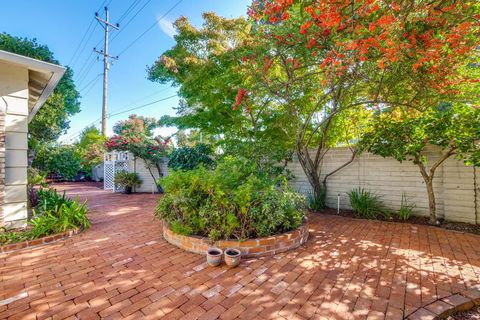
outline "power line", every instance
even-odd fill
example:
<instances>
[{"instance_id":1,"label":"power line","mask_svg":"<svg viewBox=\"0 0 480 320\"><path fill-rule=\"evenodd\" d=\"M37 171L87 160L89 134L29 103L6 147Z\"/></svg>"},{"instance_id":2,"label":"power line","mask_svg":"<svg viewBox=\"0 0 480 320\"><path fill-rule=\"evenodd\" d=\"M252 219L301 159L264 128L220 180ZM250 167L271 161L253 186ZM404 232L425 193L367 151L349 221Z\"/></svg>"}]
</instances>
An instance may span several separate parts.
<instances>
[{"instance_id":1,"label":"power line","mask_svg":"<svg viewBox=\"0 0 480 320\"><path fill-rule=\"evenodd\" d=\"M81 86L84 81L87 77L90 72L95 64L95 59L92 59L88 65L88 66L85 70L83 74L77 78L77 85L80 86Z\"/></svg>"},{"instance_id":2,"label":"power line","mask_svg":"<svg viewBox=\"0 0 480 320\"><path fill-rule=\"evenodd\" d=\"M95 84L99 79L99 77L98 77L93 80L97 80L92 83L92 84L88 89L85 93L84 91L83 97L86 97L92 90L95 86Z\"/></svg>"},{"instance_id":3,"label":"power line","mask_svg":"<svg viewBox=\"0 0 480 320\"><path fill-rule=\"evenodd\" d=\"M68 65L72 66L72 63L81 46L92 26L95 19L92 19L89 24L87 29L83 35L83 36L73 54ZM106 0L103 0L102 5L101 3L100 8L102 7ZM93 31L92 29L92 33L91 31L90 36L92 35ZM87 43L90 38L85 42Z\"/></svg>"},{"instance_id":4,"label":"power line","mask_svg":"<svg viewBox=\"0 0 480 320\"><path fill-rule=\"evenodd\" d=\"M88 88L93 82L99 78L102 74L98 74L97 76L92 79L92 80L87 83L89 84L86 84L83 88L79 90L81 92Z\"/></svg>"},{"instance_id":5,"label":"power line","mask_svg":"<svg viewBox=\"0 0 480 320\"><path fill-rule=\"evenodd\" d=\"M173 95L166 97L138 106L125 110L117 112L118 113L109 114L108 117L109 118L122 114L130 112L134 110L136 110L164 101L177 97L177 95ZM64 140L62 141L70 141L79 136L84 129L82 129L72 134ZM93 122L87 125L86 127L92 126L96 123L101 121L101 119L98 119ZM160 92L155 92L158 93Z\"/></svg>"},{"instance_id":6,"label":"power line","mask_svg":"<svg viewBox=\"0 0 480 320\"><path fill-rule=\"evenodd\" d=\"M136 38L126 47L121 51L120 51L119 55L121 55L130 48L140 39L147 33L156 26L157 26L158 22L159 21L165 17L179 5L184 0L179 0L159 18L143 32Z\"/></svg>"},{"instance_id":7,"label":"power line","mask_svg":"<svg viewBox=\"0 0 480 320\"><path fill-rule=\"evenodd\" d=\"M135 0L125 11L120 17L119 19L119 23L121 23L130 13L141 1L142 0Z\"/></svg>"},{"instance_id":8,"label":"power line","mask_svg":"<svg viewBox=\"0 0 480 320\"><path fill-rule=\"evenodd\" d=\"M135 18L151 1L152 0L147 0L141 8L139 8L135 14L129 19L125 25L122 25L122 30L121 30L113 36L111 41L114 41L119 35Z\"/></svg>"},{"instance_id":9,"label":"power line","mask_svg":"<svg viewBox=\"0 0 480 320\"><path fill-rule=\"evenodd\" d=\"M109 118L115 116L133 111L134 110L140 109L157 103L171 99L175 97L177 97L176 93L175 95L170 96L160 99L154 101L126 110L111 114L108 115Z\"/></svg>"}]
</instances>

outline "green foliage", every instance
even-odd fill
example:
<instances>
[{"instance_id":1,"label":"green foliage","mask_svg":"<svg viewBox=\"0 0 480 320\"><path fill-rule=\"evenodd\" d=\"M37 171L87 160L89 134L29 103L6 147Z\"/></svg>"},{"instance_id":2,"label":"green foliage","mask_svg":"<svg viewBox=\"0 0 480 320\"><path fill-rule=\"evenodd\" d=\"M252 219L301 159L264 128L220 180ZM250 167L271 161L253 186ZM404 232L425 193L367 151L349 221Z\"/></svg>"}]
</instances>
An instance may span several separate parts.
<instances>
[{"instance_id":1,"label":"green foliage","mask_svg":"<svg viewBox=\"0 0 480 320\"><path fill-rule=\"evenodd\" d=\"M131 115L128 120L117 122L114 127L115 135L105 142L105 146L107 151L116 150L130 151L136 158L144 160L146 167L155 181L156 178L152 171L156 169L160 178L163 174L160 163L167 154L170 148L170 138L153 137L153 129L159 125L154 118L149 118L139 117L135 115Z\"/></svg>"},{"instance_id":2,"label":"green foliage","mask_svg":"<svg viewBox=\"0 0 480 320\"><path fill-rule=\"evenodd\" d=\"M434 145L440 147L446 151L452 150L457 157L463 158L470 164L479 164L480 154L480 109L464 104L441 103L436 107L428 109L422 112L397 109L387 113L382 113L378 115L369 130L365 134L362 141L364 149L384 157L392 157L399 161L412 160L421 162L425 164L429 162L425 153L425 148L429 145Z\"/></svg>"},{"instance_id":3,"label":"green foliage","mask_svg":"<svg viewBox=\"0 0 480 320\"><path fill-rule=\"evenodd\" d=\"M384 206L379 195L359 187L354 189L348 193L350 204L355 212L359 217L370 219L375 219L379 216L389 217L390 215L388 211Z\"/></svg>"},{"instance_id":4,"label":"green foliage","mask_svg":"<svg viewBox=\"0 0 480 320\"><path fill-rule=\"evenodd\" d=\"M275 179L270 178L267 173L261 171L255 163L242 158L225 157L214 170L209 170L202 166L190 171L174 171L166 177L160 180L165 190L165 194L159 201L156 211L156 216L169 224L177 233L207 236L214 240L232 238L242 239L266 236L288 231L299 227L305 218L304 203L304 198L292 191L286 186L286 180L282 177Z\"/></svg>"},{"instance_id":5,"label":"green foliage","mask_svg":"<svg viewBox=\"0 0 480 320\"><path fill-rule=\"evenodd\" d=\"M46 174L44 174L40 173L37 169L30 167L28 167L27 172L27 195L29 203L30 208L34 207L38 205L38 193L36 189L34 188L37 186L46 187L47 185L45 178L46 178Z\"/></svg>"},{"instance_id":6,"label":"green foliage","mask_svg":"<svg viewBox=\"0 0 480 320\"><path fill-rule=\"evenodd\" d=\"M114 180L115 184L117 184L123 187L132 187L139 186L142 184L142 180L139 178L138 174L133 172L131 173L125 171L121 171L116 173Z\"/></svg>"},{"instance_id":7,"label":"green foliage","mask_svg":"<svg viewBox=\"0 0 480 320\"><path fill-rule=\"evenodd\" d=\"M310 192L307 196L307 201L309 209L313 211L319 211L326 208L325 200L326 194L326 189L322 188L319 194L313 193L315 192Z\"/></svg>"},{"instance_id":8,"label":"green foliage","mask_svg":"<svg viewBox=\"0 0 480 320\"><path fill-rule=\"evenodd\" d=\"M178 148L173 150L169 156L168 167L174 170L192 170L201 165L202 165L208 168L213 166L214 162L211 157L212 153L212 150L210 146L203 144L199 144L193 147L184 147Z\"/></svg>"},{"instance_id":9,"label":"green foliage","mask_svg":"<svg viewBox=\"0 0 480 320\"><path fill-rule=\"evenodd\" d=\"M69 67L52 94L48 99L29 124L29 146L36 148L38 144L56 141L69 127L69 118L80 111L79 93L76 89L73 79L73 72ZM46 45L41 45L34 39L21 38L12 36L6 33L0 33L0 49L55 64L59 64L59 61L55 59L53 54Z\"/></svg>"},{"instance_id":10,"label":"green foliage","mask_svg":"<svg viewBox=\"0 0 480 320\"><path fill-rule=\"evenodd\" d=\"M248 74L239 70L239 63L245 53L243 44L252 42L251 23L243 18L233 19L222 18L212 13L205 13L203 27L195 28L184 16L174 23L178 33L175 46L166 52L150 67L148 76L150 80L162 83L172 83L179 87L180 103L175 117L165 116L159 121L166 126L175 126L181 130L190 129L200 131L205 138L209 138L227 155L241 155L255 161L260 165L282 163L291 157L293 147L291 129L295 122L291 121L291 114L282 112L277 103L268 97L267 90ZM255 86L255 94L250 94L249 106L232 110L235 100L235 96L239 88L250 88ZM182 143L183 136L179 136Z\"/></svg>"},{"instance_id":11,"label":"green foliage","mask_svg":"<svg viewBox=\"0 0 480 320\"><path fill-rule=\"evenodd\" d=\"M158 127L158 123L156 119L151 117L147 117L139 116L132 114L125 120L118 121L113 127L113 132L118 135L125 137L141 138L145 137L149 137L153 136L153 130Z\"/></svg>"},{"instance_id":12,"label":"green foliage","mask_svg":"<svg viewBox=\"0 0 480 320\"><path fill-rule=\"evenodd\" d=\"M105 146L104 146L106 139L101 133L95 126L91 126L85 128L81 133L79 141L75 144L75 148L81 159L82 170L89 176L93 167L103 162L103 158L105 151Z\"/></svg>"},{"instance_id":13,"label":"green foliage","mask_svg":"<svg viewBox=\"0 0 480 320\"><path fill-rule=\"evenodd\" d=\"M405 192L402 193L401 205L399 210L397 214L398 217L403 220L408 220L413 214L413 212L416 206L415 203L413 203L409 201Z\"/></svg>"},{"instance_id":14,"label":"green foliage","mask_svg":"<svg viewBox=\"0 0 480 320\"><path fill-rule=\"evenodd\" d=\"M59 194L53 189L40 189L38 192L39 202L34 211L33 217L29 224L29 228L25 231L21 232L17 231L9 231L4 228L0 234L0 244L5 244L34 239L49 235L63 232L69 230L81 228L88 229L91 225L87 215L88 209L86 203L80 204L77 198L73 200Z\"/></svg>"},{"instance_id":15,"label":"green foliage","mask_svg":"<svg viewBox=\"0 0 480 320\"><path fill-rule=\"evenodd\" d=\"M32 166L44 172L57 174L62 176L67 180L72 180L82 168L81 163L82 159L77 149L73 146L66 146L51 144L43 145L37 150L36 156L33 161Z\"/></svg>"}]
</instances>

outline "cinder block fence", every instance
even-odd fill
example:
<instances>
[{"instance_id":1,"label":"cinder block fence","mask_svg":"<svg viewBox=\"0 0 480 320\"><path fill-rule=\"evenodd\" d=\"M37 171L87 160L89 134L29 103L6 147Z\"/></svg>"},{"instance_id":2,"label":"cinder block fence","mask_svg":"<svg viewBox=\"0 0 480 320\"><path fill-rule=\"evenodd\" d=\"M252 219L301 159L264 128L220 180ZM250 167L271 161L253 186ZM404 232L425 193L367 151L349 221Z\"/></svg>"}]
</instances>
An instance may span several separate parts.
<instances>
[{"instance_id":1,"label":"cinder block fence","mask_svg":"<svg viewBox=\"0 0 480 320\"><path fill-rule=\"evenodd\" d=\"M410 161L401 163L391 158L385 158L369 153L363 153L350 165L329 178L327 185L327 203L329 207L337 208L337 195L340 194L340 208L350 208L347 192L356 187L363 187L368 190L373 191L382 196L382 200L387 207L394 210L399 209L404 191L409 201L416 204L415 215L428 216L428 198L425 185L417 166ZM480 168L468 166L452 157L436 170L434 181L434 187L437 205L438 215L446 220L480 224ZM332 171L350 158L351 152L346 148L337 148L329 151L325 157L322 167L322 172L327 173ZM294 173L295 177L292 183L293 187L304 194L310 192L311 188L298 160L294 159L289 165L289 169ZM441 149L431 147L428 151L429 157L440 157Z\"/></svg>"}]
</instances>

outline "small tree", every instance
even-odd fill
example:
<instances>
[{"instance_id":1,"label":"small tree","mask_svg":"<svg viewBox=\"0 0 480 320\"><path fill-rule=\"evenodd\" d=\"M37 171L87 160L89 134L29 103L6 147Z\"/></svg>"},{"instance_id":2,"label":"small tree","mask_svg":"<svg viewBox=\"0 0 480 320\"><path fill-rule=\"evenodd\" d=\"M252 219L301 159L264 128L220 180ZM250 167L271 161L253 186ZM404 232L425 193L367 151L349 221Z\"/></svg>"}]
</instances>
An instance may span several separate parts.
<instances>
[{"instance_id":1,"label":"small tree","mask_svg":"<svg viewBox=\"0 0 480 320\"><path fill-rule=\"evenodd\" d=\"M468 163L476 165L480 164L480 110L464 104L449 104L443 103L424 112L412 111L408 113L398 111L379 114L371 131L365 134L362 143L365 149L384 157L392 157L401 162L407 160L411 161L418 167L426 187L429 201L430 223L437 224L436 202L433 181L437 169L449 158L453 156L464 160ZM430 145L441 147L443 152L439 158L432 158L425 150Z\"/></svg>"},{"instance_id":2,"label":"small tree","mask_svg":"<svg viewBox=\"0 0 480 320\"><path fill-rule=\"evenodd\" d=\"M130 115L128 120L119 121L114 126L114 131L116 135L112 137L105 142L105 147L108 151L115 150L128 151L132 153L134 157L138 158L143 160L147 169L155 181L156 179L153 170L157 170L159 178L164 175L161 166L161 162L167 154L170 143L170 138L153 137L153 130L158 126L158 122L153 118L145 118L134 115Z\"/></svg>"},{"instance_id":3,"label":"small tree","mask_svg":"<svg viewBox=\"0 0 480 320\"><path fill-rule=\"evenodd\" d=\"M95 126L91 126L84 129L81 134L79 141L75 143L75 147L81 158L81 162L83 170L85 171L87 175L90 175L93 167L101 163L102 163L105 150L104 144L106 139Z\"/></svg>"}]
</instances>

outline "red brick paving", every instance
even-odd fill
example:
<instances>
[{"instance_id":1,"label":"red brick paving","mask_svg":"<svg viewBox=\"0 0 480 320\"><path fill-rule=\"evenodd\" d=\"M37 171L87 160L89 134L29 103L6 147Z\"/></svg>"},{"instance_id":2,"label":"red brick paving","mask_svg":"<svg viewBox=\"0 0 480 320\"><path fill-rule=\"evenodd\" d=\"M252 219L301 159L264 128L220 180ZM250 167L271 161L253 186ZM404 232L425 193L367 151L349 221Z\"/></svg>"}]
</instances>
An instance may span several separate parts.
<instances>
[{"instance_id":1,"label":"red brick paving","mask_svg":"<svg viewBox=\"0 0 480 320\"><path fill-rule=\"evenodd\" d=\"M240 267L234 269L206 267L202 256L182 251L162 239L161 224L151 216L158 196L144 194L132 195L114 194L101 190L90 184L63 184L58 187L82 198L88 198L93 227L85 233L63 241L0 255L0 301L19 296L18 300L0 306L0 319L117 319L122 318L143 319L400 319L418 310L417 314L434 312L445 307L444 303L436 303L425 309L419 308L467 289L480 288L480 237L431 227L350 219L336 216L316 216L311 218L309 239L306 245L296 250L272 257L243 261ZM455 295L447 301L463 298Z\"/></svg>"}]
</instances>

